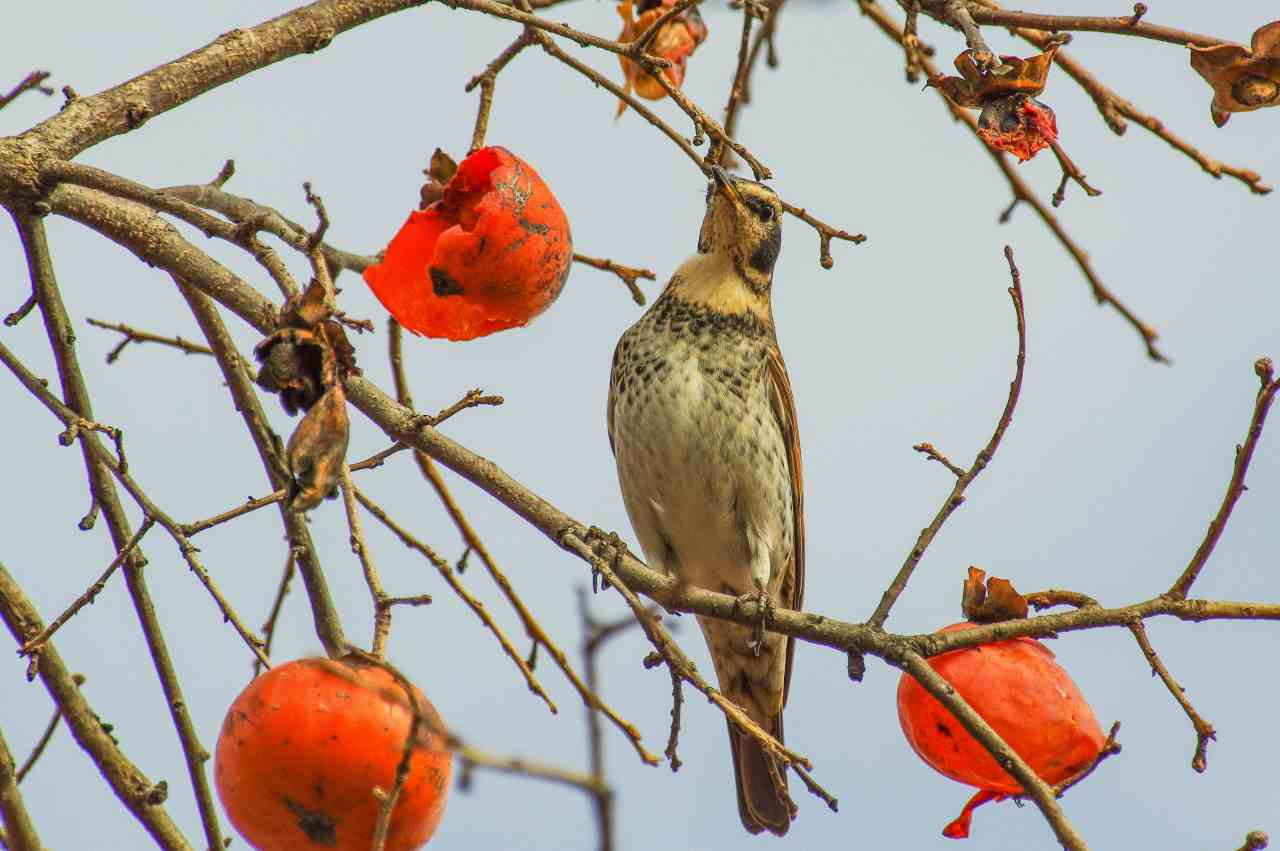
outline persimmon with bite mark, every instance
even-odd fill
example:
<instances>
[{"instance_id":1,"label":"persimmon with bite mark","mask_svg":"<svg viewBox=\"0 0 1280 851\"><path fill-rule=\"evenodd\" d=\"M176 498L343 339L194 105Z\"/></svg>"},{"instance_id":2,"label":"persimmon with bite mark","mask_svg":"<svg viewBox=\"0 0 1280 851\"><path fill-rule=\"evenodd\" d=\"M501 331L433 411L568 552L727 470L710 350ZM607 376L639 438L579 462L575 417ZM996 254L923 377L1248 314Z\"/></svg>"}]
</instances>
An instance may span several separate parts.
<instances>
[{"instance_id":1,"label":"persimmon with bite mark","mask_svg":"<svg viewBox=\"0 0 1280 851\"><path fill-rule=\"evenodd\" d=\"M252 681L229 708L217 743L214 774L218 795L232 823L250 844L261 851L368 851L381 805L373 790L391 791L414 715L408 694L388 670L354 655L339 660L303 659L280 665ZM440 824L450 786L452 761L443 739L444 726L434 707L415 686L414 693L421 717L407 775L389 822L385 851L409 851L425 844Z\"/></svg>"},{"instance_id":2,"label":"persimmon with bite mark","mask_svg":"<svg viewBox=\"0 0 1280 851\"><path fill-rule=\"evenodd\" d=\"M364 278L378 299L406 329L429 337L468 340L529 323L557 298L567 278L574 254L568 220L554 195L532 167L503 147L484 147L469 154L441 189L441 197L411 215L387 247L382 261L365 269Z\"/></svg>"},{"instance_id":3,"label":"persimmon with bite mark","mask_svg":"<svg viewBox=\"0 0 1280 851\"><path fill-rule=\"evenodd\" d=\"M929 663L1047 784L1057 784L1070 779L1091 765L1102 749L1106 739L1095 716L1079 689L1045 646L1032 638L1018 638L945 653L929 659ZM961 725L950 712L907 673L899 681L897 700L900 723L910 745L927 764L946 776L982 790L967 803L960 816L943 830L945 837L966 838L973 809L986 802L1023 794L1024 790ZM941 633L974 627L972 623L958 623L942 628Z\"/></svg>"}]
</instances>

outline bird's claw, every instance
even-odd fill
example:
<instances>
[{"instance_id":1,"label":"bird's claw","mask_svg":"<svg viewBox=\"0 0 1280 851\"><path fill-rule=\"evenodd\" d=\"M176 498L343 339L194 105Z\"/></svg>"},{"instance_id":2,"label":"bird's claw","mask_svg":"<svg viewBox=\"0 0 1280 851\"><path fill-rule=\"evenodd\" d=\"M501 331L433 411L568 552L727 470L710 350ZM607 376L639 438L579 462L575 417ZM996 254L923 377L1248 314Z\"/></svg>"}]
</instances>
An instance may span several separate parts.
<instances>
[{"instance_id":1,"label":"bird's claw","mask_svg":"<svg viewBox=\"0 0 1280 851\"><path fill-rule=\"evenodd\" d=\"M760 657L763 647L764 635L766 622L771 618L775 607L773 602L766 591L762 589L754 593L743 594L738 597L735 606L739 605L754 604L757 609L758 617L752 628L752 636L747 645L753 656Z\"/></svg>"}]
</instances>

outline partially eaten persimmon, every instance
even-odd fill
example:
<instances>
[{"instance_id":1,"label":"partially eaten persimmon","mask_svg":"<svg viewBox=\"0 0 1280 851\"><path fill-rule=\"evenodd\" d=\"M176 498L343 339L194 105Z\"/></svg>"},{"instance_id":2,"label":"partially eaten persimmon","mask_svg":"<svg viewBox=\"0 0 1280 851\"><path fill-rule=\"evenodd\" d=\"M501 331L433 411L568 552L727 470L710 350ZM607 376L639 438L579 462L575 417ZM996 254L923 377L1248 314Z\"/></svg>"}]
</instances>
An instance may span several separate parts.
<instances>
[{"instance_id":1,"label":"partially eaten persimmon","mask_svg":"<svg viewBox=\"0 0 1280 851\"><path fill-rule=\"evenodd\" d=\"M1057 784L1072 778L1091 765L1107 741L1092 710L1073 681L1044 645L1031 638L1017 638L941 654L928 662L1046 783ZM929 765L947 777L980 789L957 818L945 827L943 835L953 838L967 837L973 809L987 802L1023 794L1023 788L951 714L911 676L904 673L899 684L897 698L900 724L912 749ZM970 622L946 626L941 633L974 627Z\"/></svg>"},{"instance_id":2,"label":"partially eaten persimmon","mask_svg":"<svg viewBox=\"0 0 1280 851\"><path fill-rule=\"evenodd\" d=\"M524 325L546 309L560 293L569 272L573 254L569 222L554 195L533 168L503 147L485 147L470 153L443 187L442 196L424 209L413 212L386 249L383 260L363 271L365 280L379 300L406 329L430 337L465 340Z\"/></svg>"}]
</instances>

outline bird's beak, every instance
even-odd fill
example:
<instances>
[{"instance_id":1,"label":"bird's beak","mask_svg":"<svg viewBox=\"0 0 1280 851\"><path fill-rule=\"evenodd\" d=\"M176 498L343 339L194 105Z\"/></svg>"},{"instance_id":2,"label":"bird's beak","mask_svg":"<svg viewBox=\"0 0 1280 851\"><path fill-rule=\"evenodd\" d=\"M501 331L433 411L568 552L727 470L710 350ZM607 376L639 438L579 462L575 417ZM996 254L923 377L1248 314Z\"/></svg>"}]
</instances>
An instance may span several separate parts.
<instances>
[{"instance_id":1,"label":"bird's beak","mask_svg":"<svg viewBox=\"0 0 1280 851\"><path fill-rule=\"evenodd\" d=\"M741 197L727 172L720 165L713 165L711 168L711 176L717 186L718 191L727 197L736 205L741 204Z\"/></svg>"}]
</instances>

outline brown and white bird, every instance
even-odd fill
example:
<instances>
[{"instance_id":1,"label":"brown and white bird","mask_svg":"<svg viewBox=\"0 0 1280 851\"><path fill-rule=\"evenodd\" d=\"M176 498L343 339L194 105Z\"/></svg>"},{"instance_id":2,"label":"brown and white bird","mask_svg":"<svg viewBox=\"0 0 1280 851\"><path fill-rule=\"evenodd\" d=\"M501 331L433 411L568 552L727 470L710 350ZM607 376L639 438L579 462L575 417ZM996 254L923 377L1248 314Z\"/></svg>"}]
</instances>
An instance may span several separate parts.
<instances>
[{"instance_id":1,"label":"brown and white bird","mask_svg":"<svg viewBox=\"0 0 1280 851\"><path fill-rule=\"evenodd\" d=\"M607 423L626 509L649 565L691 585L788 608L800 608L804 577L801 461L793 395L776 339L770 300L774 266L781 247L781 201L767 186L728 175L715 167L696 254L682 264L648 312L621 336L613 358ZM793 639L734 623L698 617L723 693L780 741L794 650ZM783 767L774 765L758 742L729 725L740 816L747 831L786 834L793 816Z\"/></svg>"}]
</instances>

